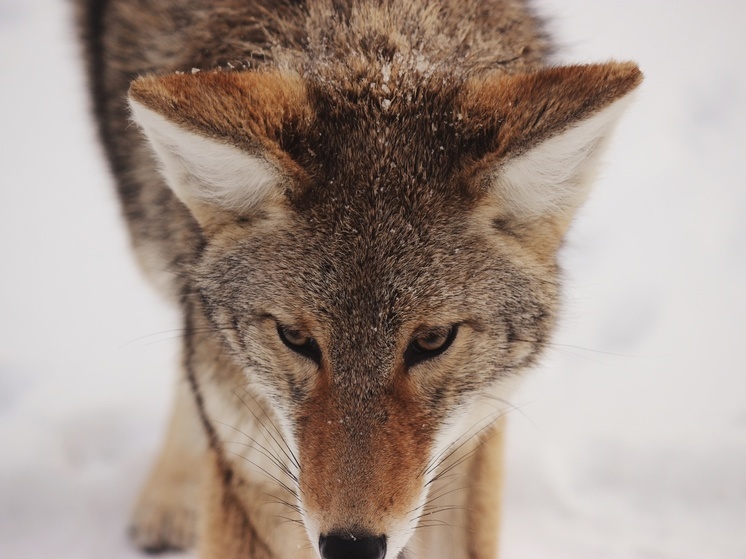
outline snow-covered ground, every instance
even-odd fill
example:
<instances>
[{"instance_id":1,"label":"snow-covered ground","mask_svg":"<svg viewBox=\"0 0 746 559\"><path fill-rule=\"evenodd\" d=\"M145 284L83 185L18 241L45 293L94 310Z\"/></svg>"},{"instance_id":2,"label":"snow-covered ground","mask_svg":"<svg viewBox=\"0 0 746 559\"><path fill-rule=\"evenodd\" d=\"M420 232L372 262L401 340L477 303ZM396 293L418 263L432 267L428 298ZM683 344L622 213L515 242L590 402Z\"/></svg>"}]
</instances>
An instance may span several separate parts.
<instances>
[{"instance_id":1,"label":"snow-covered ground","mask_svg":"<svg viewBox=\"0 0 746 559\"><path fill-rule=\"evenodd\" d=\"M743 356L746 321L746 73L739 68L746 53L746 4L732 1L664 0L541 0L541 10L555 17L553 27L564 45L562 60L587 61L615 58L638 60L647 77L636 102L623 122L594 195L578 220L563 255L568 283L565 318L552 353L512 402L521 410L512 415L503 551L505 558L640 558L723 559L746 558L746 360ZM0 0L0 170L0 558L136 558L124 535L128 510L161 436L176 357L176 318L146 286L133 266L112 191L92 132L65 1L59 0Z\"/></svg>"}]
</instances>

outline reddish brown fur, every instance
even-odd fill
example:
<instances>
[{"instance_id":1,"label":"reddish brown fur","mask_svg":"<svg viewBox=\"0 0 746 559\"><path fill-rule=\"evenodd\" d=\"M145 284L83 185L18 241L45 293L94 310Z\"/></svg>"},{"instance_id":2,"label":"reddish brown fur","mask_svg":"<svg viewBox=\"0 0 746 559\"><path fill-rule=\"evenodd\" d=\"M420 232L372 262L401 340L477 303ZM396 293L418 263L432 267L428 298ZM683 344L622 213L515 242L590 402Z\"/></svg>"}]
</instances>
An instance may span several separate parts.
<instances>
[{"instance_id":1,"label":"reddish brown fur","mask_svg":"<svg viewBox=\"0 0 746 559\"><path fill-rule=\"evenodd\" d=\"M307 497L306 504L309 510L322 512L327 524L321 530L326 531L344 525L354 527L362 532L377 535L380 526L406 515L408 506L416 499L425 481L423 476L431 449L432 422L420 396L402 370L390 390L362 405L373 409L355 410L349 401L343 400L329 380L320 379L299 418L298 437L302 461L307 467L301 478L301 489ZM364 429L353 418L362 413L373 419ZM339 482L347 479L360 480L353 486ZM377 525L369 525L370 518L377 519Z\"/></svg>"},{"instance_id":2,"label":"reddish brown fur","mask_svg":"<svg viewBox=\"0 0 746 559\"><path fill-rule=\"evenodd\" d=\"M472 130L478 130L485 140L478 155L487 155L479 161L483 169L494 166L495 162L522 153L543 139L561 132L570 125L590 116L635 89L642 82L642 74L636 64L627 62L549 68L525 74L506 75L500 71L478 78L472 78L466 83L461 106L465 118Z\"/></svg>"},{"instance_id":3,"label":"reddish brown fur","mask_svg":"<svg viewBox=\"0 0 746 559\"><path fill-rule=\"evenodd\" d=\"M194 75L176 74L160 77L153 76L141 77L133 81L129 91L130 97L187 129L220 139L251 152L270 150L278 150L283 133L299 133L307 127L311 116L304 82L298 74L279 71L235 72L209 71Z\"/></svg>"}]
</instances>

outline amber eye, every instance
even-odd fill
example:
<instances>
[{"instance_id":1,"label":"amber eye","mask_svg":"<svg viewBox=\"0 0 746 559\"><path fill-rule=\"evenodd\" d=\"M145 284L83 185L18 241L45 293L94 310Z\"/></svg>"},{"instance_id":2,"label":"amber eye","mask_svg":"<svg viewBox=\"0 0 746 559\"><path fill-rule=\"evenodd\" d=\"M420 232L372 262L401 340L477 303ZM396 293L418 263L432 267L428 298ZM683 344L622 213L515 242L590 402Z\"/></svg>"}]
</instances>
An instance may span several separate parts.
<instances>
[{"instance_id":1,"label":"amber eye","mask_svg":"<svg viewBox=\"0 0 746 559\"><path fill-rule=\"evenodd\" d=\"M452 343L456 336L459 327L455 325L450 327L439 328L433 329L418 335L409 345L404 354L405 366L410 367L422 361L433 358L445 352Z\"/></svg>"},{"instance_id":2,"label":"amber eye","mask_svg":"<svg viewBox=\"0 0 746 559\"><path fill-rule=\"evenodd\" d=\"M318 365L321 360L321 352L316 340L304 332L277 324L277 329L278 335L280 339L286 347L299 354L314 361Z\"/></svg>"}]
</instances>

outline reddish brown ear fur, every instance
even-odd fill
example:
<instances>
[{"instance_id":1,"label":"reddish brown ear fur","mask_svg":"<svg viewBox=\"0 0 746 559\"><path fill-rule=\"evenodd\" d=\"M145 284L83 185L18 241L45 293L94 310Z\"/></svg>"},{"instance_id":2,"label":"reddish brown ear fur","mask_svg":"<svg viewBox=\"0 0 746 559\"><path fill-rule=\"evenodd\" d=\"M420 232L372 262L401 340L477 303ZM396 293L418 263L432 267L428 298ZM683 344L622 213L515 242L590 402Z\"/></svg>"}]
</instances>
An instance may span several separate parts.
<instances>
[{"instance_id":1,"label":"reddish brown ear fur","mask_svg":"<svg viewBox=\"0 0 746 559\"><path fill-rule=\"evenodd\" d=\"M642 82L642 73L634 63L612 63L583 65L541 69L532 73L511 74L495 73L467 82L462 100L462 110L469 123L482 139L479 151L491 161L517 155L541 141L562 131L574 123L589 117L627 94Z\"/></svg>"},{"instance_id":2,"label":"reddish brown ear fur","mask_svg":"<svg viewBox=\"0 0 746 559\"><path fill-rule=\"evenodd\" d=\"M132 82L129 92L130 98L159 113L170 121L196 133L227 141L237 147L250 150L276 150L289 130L297 130L307 125L311 114L303 81L298 74L278 71L260 71L232 72L213 71L191 74L180 74L140 77Z\"/></svg>"}]
</instances>

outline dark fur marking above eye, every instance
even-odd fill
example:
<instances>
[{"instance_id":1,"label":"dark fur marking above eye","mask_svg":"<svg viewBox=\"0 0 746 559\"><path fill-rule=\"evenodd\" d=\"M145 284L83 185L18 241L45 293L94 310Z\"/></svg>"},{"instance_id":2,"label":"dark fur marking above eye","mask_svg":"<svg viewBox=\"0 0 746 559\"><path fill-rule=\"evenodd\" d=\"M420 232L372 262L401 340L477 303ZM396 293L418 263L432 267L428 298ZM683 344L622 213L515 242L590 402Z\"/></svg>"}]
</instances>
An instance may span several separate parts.
<instances>
[{"instance_id":1,"label":"dark fur marking above eye","mask_svg":"<svg viewBox=\"0 0 746 559\"><path fill-rule=\"evenodd\" d=\"M309 336L305 336L299 331L277 324L277 330L278 336L285 346L297 353L313 361L319 366L321 362L321 351L315 339Z\"/></svg>"},{"instance_id":2,"label":"dark fur marking above eye","mask_svg":"<svg viewBox=\"0 0 746 559\"><path fill-rule=\"evenodd\" d=\"M496 218L492 220L492 226L500 232L505 234L509 236L518 238L520 236L516 231L513 224L507 219Z\"/></svg>"}]
</instances>

